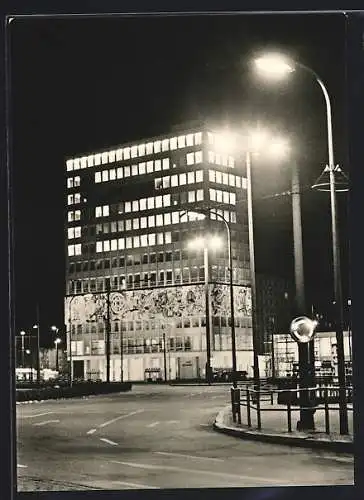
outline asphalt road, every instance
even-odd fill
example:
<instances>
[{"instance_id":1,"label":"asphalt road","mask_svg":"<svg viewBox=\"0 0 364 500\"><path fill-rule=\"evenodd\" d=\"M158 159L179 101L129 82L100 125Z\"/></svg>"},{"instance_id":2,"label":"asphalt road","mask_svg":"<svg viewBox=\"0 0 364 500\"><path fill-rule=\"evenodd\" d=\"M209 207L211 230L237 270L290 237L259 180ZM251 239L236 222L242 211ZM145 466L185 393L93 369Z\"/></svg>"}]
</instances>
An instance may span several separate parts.
<instances>
[{"instance_id":1,"label":"asphalt road","mask_svg":"<svg viewBox=\"0 0 364 500\"><path fill-rule=\"evenodd\" d=\"M52 490L109 489L204 488L293 485L326 485L353 484L353 456L328 452L246 441L217 433L211 427L217 412L229 402L229 390L227 386L176 387L152 386L134 386L130 393L91 397L85 399L63 400L17 405L18 491Z\"/></svg>"}]
</instances>

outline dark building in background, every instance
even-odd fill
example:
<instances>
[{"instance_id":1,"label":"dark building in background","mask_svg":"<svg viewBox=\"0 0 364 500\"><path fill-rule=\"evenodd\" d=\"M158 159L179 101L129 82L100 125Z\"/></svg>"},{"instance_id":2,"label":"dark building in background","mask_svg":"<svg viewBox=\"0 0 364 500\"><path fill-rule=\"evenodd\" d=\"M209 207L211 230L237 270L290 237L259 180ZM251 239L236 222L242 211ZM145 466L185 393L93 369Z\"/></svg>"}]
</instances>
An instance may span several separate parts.
<instances>
[{"instance_id":1,"label":"dark building in background","mask_svg":"<svg viewBox=\"0 0 364 500\"><path fill-rule=\"evenodd\" d=\"M67 210L65 226L67 264L66 273L65 321L74 377L106 379L106 353L110 352L110 380L143 380L153 372L170 379L204 377L206 360L206 312L205 265L203 249L188 248L188 242L196 237L219 236L223 243L222 248L210 248L208 258L208 298L212 368L231 368L231 322L229 292L229 277L226 227L213 212L206 219L202 214L185 212L208 207L217 211L228 221L231 229L238 370L252 372L252 346L251 305L247 213L247 187L244 167L219 139L219 134L202 126L186 130L173 131L163 136L145 139L68 159L66 163Z\"/></svg>"}]
</instances>

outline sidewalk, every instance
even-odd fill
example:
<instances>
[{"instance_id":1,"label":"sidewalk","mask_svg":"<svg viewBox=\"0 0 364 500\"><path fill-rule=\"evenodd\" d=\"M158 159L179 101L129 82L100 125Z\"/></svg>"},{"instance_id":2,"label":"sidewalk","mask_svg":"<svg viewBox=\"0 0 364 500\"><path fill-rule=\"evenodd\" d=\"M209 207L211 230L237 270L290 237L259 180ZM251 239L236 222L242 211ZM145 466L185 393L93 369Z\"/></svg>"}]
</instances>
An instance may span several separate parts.
<instances>
[{"instance_id":1,"label":"sidewalk","mask_svg":"<svg viewBox=\"0 0 364 500\"><path fill-rule=\"evenodd\" d=\"M337 452L353 453L354 449L353 440L353 410L348 410L349 428L349 435L345 436L339 434L339 414L338 410L330 410L330 434L325 434L325 417L324 410L317 410L314 416L315 426L315 431L310 432L306 431L297 431L296 428L300 412L295 409L292 413L292 432L288 433L287 414L287 406L276 404L272 405L268 402L261 402L261 431L257 427L257 411L251 408L251 428L247 424L247 410L246 406L241 406L241 424L233 422L230 405L222 410L217 416L214 423L214 427L216 431L242 438L247 439L262 441L293 446L302 446L314 448L321 448L330 449ZM335 409L338 405L332 405ZM348 405L349 409L353 406Z\"/></svg>"}]
</instances>

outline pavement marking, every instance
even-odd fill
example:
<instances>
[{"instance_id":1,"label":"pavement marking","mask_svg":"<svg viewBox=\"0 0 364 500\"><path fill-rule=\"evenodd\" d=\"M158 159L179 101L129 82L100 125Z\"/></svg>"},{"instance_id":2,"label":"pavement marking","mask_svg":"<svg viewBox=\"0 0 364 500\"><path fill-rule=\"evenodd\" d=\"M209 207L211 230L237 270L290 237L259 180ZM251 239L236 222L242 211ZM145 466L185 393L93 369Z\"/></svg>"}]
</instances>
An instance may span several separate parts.
<instances>
[{"instance_id":1,"label":"pavement marking","mask_svg":"<svg viewBox=\"0 0 364 500\"><path fill-rule=\"evenodd\" d=\"M17 467L20 468L27 468L28 466L27 465L17 464Z\"/></svg>"},{"instance_id":2,"label":"pavement marking","mask_svg":"<svg viewBox=\"0 0 364 500\"><path fill-rule=\"evenodd\" d=\"M88 431L87 434L90 435L94 434L95 433L97 429L92 429Z\"/></svg>"},{"instance_id":3,"label":"pavement marking","mask_svg":"<svg viewBox=\"0 0 364 500\"><path fill-rule=\"evenodd\" d=\"M245 475L240 475L215 471L211 471L191 469L183 468L175 466L157 465L146 464L142 463L126 462L111 460L108 462L117 464L141 469L158 470L176 472L180 473L183 472L191 474L195 474L211 476L216 477L217 476L234 479L239 479L245 481L255 481L263 483L266 485L269 483L280 485L282 485L282 479L270 478L266 476L262 477L251 476Z\"/></svg>"},{"instance_id":4,"label":"pavement marking","mask_svg":"<svg viewBox=\"0 0 364 500\"><path fill-rule=\"evenodd\" d=\"M180 423L180 420L171 420L166 422L169 424L176 424Z\"/></svg>"},{"instance_id":5,"label":"pavement marking","mask_svg":"<svg viewBox=\"0 0 364 500\"><path fill-rule=\"evenodd\" d=\"M111 445L118 446L118 443L112 441L106 438L100 438L100 440L106 443Z\"/></svg>"},{"instance_id":6,"label":"pavement marking","mask_svg":"<svg viewBox=\"0 0 364 500\"><path fill-rule=\"evenodd\" d=\"M44 416L49 414L53 414L55 412L50 411L49 412L45 412L36 414L27 415L23 415L22 418L32 418Z\"/></svg>"},{"instance_id":7,"label":"pavement marking","mask_svg":"<svg viewBox=\"0 0 364 500\"><path fill-rule=\"evenodd\" d=\"M130 487L130 488L141 489L160 489L159 487L142 484L133 483L120 481L113 481L113 483L114 483Z\"/></svg>"},{"instance_id":8,"label":"pavement marking","mask_svg":"<svg viewBox=\"0 0 364 500\"><path fill-rule=\"evenodd\" d=\"M205 460L219 462L224 462L224 460L223 459L207 457L196 456L192 455L176 453L168 452L154 452L155 454L174 457L178 457L194 459Z\"/></svg>"},{"instance_id":9,"label":"pavement marking","mask_svg":"<svg viewBox=\"0 0 364 500\"><path fill-rule=\"evenodd\" d=\"M49 420L45 421L33 424L33 426L41 426L45 425L49 423L58 423L61 421L59 420Z\"/></svg>"},{"instance_id":10,"label":"pavement marking","mask_svg":"<svg viewBox=\"0 0 364 500\"><path fill-rule=\"evenodd\" d=\"M160 423L161 422L157 421L146 425L146 427L152 428L153 427L154 427Z\"/></svg>"},{"instance_id":11,"label":"pavement marking","mask_svg":"<svg viewBox=\"0 0 364 500\"><path fill-rule=\"evenodd\" d=\"M117 421L134 415L139 413L144 412L144 409L140 409L135 411L134 411L127 414L124 414L120 416L108 421L103 423L98 426L99 428L103 428Z\"/></svg>"}]
</instances>

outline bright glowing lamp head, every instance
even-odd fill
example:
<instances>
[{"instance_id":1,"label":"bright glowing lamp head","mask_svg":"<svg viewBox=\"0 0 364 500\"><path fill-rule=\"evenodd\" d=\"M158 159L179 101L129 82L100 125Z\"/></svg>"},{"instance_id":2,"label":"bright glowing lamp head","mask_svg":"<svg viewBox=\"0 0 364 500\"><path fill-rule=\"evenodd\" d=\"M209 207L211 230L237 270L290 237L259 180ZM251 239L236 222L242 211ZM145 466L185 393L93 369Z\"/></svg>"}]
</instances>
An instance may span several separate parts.
<instances>
[{"instance_id":1,"label":"bright glowing lamp head","mask_svg":"<svg viewBox=\"0 0 364 500\"><path fill-rule=\"evenodd\" d=\"M60 338L56 338L54 342L56 345L60 344L61 343L61 339Z\"/></svg>"},{"instance_id":2,"label":"bright glowing lamp head","mask_svg":"<svg viewBox=\"0 0 364 500\"><path fill-rule=\"evenodd\" d=\"M59 329L54 325L52 325L51 328L52 331L56 331Z\"/></svg>"},{"instance_id":3,"label":"bright glowing lamp head","mask_svg":"<svg viewBox=\"0 0 364 500\"><path fill-rule=\"evenodd\" d=\"M198 237L188 242L188 248L192 250L196 250L204 248L205 244L205 241L203 237Z\"/></svg>"},{"instance_id":4,"label":"bright glowing lamp head","mask_svg":"<svg viewBox=\"0 0 364 500\"><path fill-rule=\"evenodd\" d=\"M260 152L268 141L268 134L266 130L260 128L256 128L258 129L252 131L249 133L250 149L253 152Z\"/></svg>"},{"instance_id":5,"label":"bright glowing lamp head","mask_svg":"<svg viewBox=\"0 0 364 500\"><path fill-rule=\"evenodd\" d=\"M287 61L285 57L279 54L268 54L255 59L255 65L259 73L263 74L269 77L269 78L278 79L282 78L294 71L294 66Z\"/></svg>"},{"instance_id":6,"label":"bright glowing lamp head","mask_svg":"<svg viewBox=\"0 0 364 500\"><path fill-rule=\"evenodd\" d=\"M21 332L20 330L20 335L23 336L27 333L23 330Z\"/></svg>"},{"instance_id":7,"label":"bright glowing lamp head","mask_svg":"<svg viewBox=\"0 0 364 500\"><path fill-rule=\"evenodd\" d=\"M215 235L213 235L209 237L208 244L211 249L220 249L222 246L222 240L219 236Z\"/></svg>"},{"instance_id":8,"label":"bright glowing lamp head","mask_svg":"<svg viewBox=\"0 0 364 500\"><path fill-rule=\"evenodd\" d=\"M37 323L36 325L35 323L32 328L35 329L39 328L38 327Z\"/></svg>"},{"instance_id":9,"label":"bright glowing lamp head","mask_svg":"<svg viewBox=\"0 0 364 500\"><path fill-rule=\"evenodd\" d=\"M220 153L225 153L230 154L234 152L237 146L237 134L230 131L226 130L222 131L216 133L214 139L216 151Z\"/></svg>"},{"instance_id":10,"label":"bright glowing lamp head","mask_svg":"<svg viewBox=\"0 0 364 500\"><path fill-rule=\"evenodd\" d=\"M289 153L290 150L288 141L284 139L278 138L272 141L269 147L268 153L271 158L276 159L282 159L287 157Z\"/></svg>"}]
</instances>

